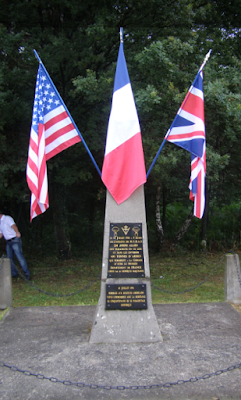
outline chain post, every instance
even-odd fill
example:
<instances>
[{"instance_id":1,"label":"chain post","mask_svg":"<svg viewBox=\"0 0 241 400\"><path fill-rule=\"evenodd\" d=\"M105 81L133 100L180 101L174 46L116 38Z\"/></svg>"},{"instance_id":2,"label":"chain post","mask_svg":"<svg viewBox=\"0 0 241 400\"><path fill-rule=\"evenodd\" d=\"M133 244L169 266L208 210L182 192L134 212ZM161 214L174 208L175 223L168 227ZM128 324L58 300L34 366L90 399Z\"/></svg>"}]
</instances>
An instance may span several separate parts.
<instances>
[{"instance_id":1,"label":"chain post","mask_svg":"<svg viewBox=\"0 0 241 400\"><path fill-rule=\"evenodd\" d=\"M238 267L238 263L237 258L235 253L233 253L235 262L236 270L238 278L238 280L241 288L241 281L240 268Z\"/></svg>"}]
</instances>

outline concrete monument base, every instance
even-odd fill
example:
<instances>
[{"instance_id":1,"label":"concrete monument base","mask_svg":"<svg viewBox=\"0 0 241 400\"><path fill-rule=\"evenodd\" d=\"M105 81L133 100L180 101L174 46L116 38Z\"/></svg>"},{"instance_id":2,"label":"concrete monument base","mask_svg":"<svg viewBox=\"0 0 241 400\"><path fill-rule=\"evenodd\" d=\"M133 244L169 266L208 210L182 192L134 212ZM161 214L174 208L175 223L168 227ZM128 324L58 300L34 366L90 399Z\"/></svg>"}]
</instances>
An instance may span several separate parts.
<instances>
[{"instance_id":1,"label":"concrete monument base","mask_svg":"<svg viewBox=\"0 0 241 400\"><path fill-rule=\"evenodd\" d=\"M150 280L149 258L144 195L144 188L142 185L134 192L128 200L118 205L107 190L103 248L101 290L100 298L97 307L91 331L89 343L124 343L147 342L157 342L163 340L159 328L154 310L152 304ZM145 272L143 277L133 278L124 278L120 277L112 278L108 278L109 247L110 233L110 223L123 223L127 224L136 223L142 224L142 234L143 248L144 268ZM114 284L120 285L129 284L127 285L141 284L146 285L146 291L147 309L136 309L122 310L120 309L106 310L106 286Z\"/></svg>"},{"instance_id":2,"label":"concrete monument base","mask_svg":"<svg viewBox=\"0 0 241 400\"><path fill-rule=\"evenodd\" d=\"M105 283L102 281L101 290L101 296L97 308L92 328L89 343L130 343L147 342L149 343L162 341L162 337L158 325L155 313L151 303L151 296L150 283L147 283L147 296L148 308L145 310L105 310Z\"/></svg>"}]
</instances>

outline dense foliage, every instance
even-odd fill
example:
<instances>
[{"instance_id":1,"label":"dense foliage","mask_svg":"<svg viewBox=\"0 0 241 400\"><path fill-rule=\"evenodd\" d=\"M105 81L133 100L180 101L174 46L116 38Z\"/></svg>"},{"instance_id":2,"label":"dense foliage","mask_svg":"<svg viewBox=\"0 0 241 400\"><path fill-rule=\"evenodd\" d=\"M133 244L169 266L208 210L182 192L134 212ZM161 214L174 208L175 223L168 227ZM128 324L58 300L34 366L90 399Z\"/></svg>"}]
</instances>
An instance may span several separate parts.
<instances>
[{"instance_id":1,"label":"dense foliage","mask_svg":"<svg viewBox=\"0 0 241 400\"><path fill-rule=\"evenodd\" d=\"M90 249L101 249L105 206L105 188L83 145L79 143L48 161L50 209L44 214L29 222L30 195L25 176L35 85L38 63L32 49L37 51L82 134L100 169L102 165L119 42L119 27L124 27L124 49L141 125L146 165L148 169L174 117L208 50L212 47L212 55L204 70L204 84L207 151L207 206L205 216L201 222L194 218L188 231L181 241L182 245L190 248L199 246L202 239L207 239L208 246L220 246L229 247L240 244L241 186L241 172L239 159L241 138L240 119L241 115L240 8L239 1L189 0L116 0L91 0L84 2L77 0L0 0L0 188L1 208L15 218L29 247L46 252L57 252L60 257L71 257L71 243L73 253ZM162 187L160 204L166 239L171 241L184 222L192 207L189 197L190 154L166 142L145 186L150 248L159 248L155 224L155 202L157 186Z\"/></svg>"}]
</instances>

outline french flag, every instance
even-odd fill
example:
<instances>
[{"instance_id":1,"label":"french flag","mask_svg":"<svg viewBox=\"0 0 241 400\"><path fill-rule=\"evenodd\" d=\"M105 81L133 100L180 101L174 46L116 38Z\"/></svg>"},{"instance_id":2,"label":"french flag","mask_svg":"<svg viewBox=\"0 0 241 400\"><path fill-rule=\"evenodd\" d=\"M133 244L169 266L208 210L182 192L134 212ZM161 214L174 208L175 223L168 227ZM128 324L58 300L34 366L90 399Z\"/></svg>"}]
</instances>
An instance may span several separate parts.
<instances>
[{"instance_id":1,"label":"french flag","mask_svg":"<svg viewBox=\"0 0 241 400\"><path fill-rule=\"evenodd\" d=\"M121 41L118 55L111 109L108 126L105 152L102 170L102 180L110 193L117 203L120 204L129 198L138 187L146 182L146 174L140 126L134 99L123 49L123 42Z\"/></svg>"}]
</instances>

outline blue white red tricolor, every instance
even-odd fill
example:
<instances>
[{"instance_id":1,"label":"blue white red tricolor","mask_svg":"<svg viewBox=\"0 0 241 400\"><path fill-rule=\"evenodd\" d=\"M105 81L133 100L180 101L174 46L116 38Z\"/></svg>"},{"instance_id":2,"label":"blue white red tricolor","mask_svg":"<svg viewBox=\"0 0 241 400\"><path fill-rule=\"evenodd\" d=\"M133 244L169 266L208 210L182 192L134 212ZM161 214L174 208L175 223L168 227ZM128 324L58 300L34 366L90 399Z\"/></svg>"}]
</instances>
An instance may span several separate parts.
<instances>
[{"instance_id":1,"label":"blue white red tricolor","mask_svg":"<svg viewBox=\"0 0 241 400\"><path fill-rule=\"evenodd\" d=\"M141 131L136 108L123 49L123 44L121 41L118 55L111 109L108 126L105 153L102 171L102 180L110 193L117 203L120 204L129 198L129 197L138 187L146 182L146 175L144 158L141 135Z\"/></svg>"},{"instance_id":2,"label":"blue white red tricolor","mask_svg":"<svg viewBox=\"0 0 241 400\"><path fill-rule=\"evenodd\" d=\"M190 199L194 201L194 215L199 218L202 218L205 207L205 186L206 164L206 144L205 131L204 108L203 79L203 72L200 70L197 75L184 100L169 131L167 133L165 139L185 149L191 153L191 174L189 187L190 191Z\"/></svg>"},{"instance_id":3,"label":"blue white red tricolor","mask_svg":"<svg viewBox=\"0 0 241 400\"><path fill-rule=\"evenodd\" d=\"M40 63L38 71L35 92L29 148L28 155L27 170L26 172L28 185L31 192L31 201L30 220L42 213L49 207L47 173L46 161L67 148L81 140L69 116L69 113L49 77Z\"/></svg>"}]
</instances>

